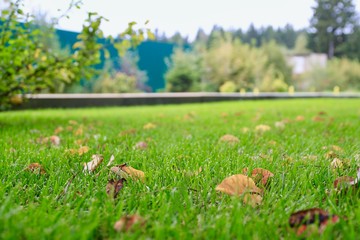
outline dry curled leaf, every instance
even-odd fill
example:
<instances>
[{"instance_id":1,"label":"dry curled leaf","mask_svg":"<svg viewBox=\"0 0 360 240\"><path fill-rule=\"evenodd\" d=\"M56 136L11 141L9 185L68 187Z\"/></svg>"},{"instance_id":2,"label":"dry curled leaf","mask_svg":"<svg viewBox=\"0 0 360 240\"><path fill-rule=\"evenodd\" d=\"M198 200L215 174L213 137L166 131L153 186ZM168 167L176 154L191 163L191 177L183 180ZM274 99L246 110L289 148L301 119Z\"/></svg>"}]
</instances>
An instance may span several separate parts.
<instances>
[{"instance_id":1,"label":"dry curled leaf","mask_svg":"<svg viewBox=\"0 0 360 240\"><path fill-rule=\"evenodd\" d=\"M89 147L87 146L81 146L77 151L80 156L88 152L89 151Z\"/></svg>"},{"instance_id":2,"label":"dry curled leaf","mask_svg":"<svg viewBox=\"0 0 360 240\"><path fill-rule=\"evenodd\" d=\"M289 222L290 227L294 228L295 229L298 236L302 235L306 230L308 226L317 224L317 229L320 234L329 223L335 223L339 221L339 217L336 215L330 215L327 211L317 208L311 208L313 209L309 209L296 212L290 215Z\"/></svg>"},{"instance_id":3,"label":"dry curled leaf","mask_svg":"<svg viewBox=\"0 0 360 240\"><path fill-rule=\"evenodd\" d=\"M325 119L319 116L314 116L312 119L312 121L317 122L321 122L325 121Z\"/></svg>"},{"instance_id":4,"label":"dry curled leaf","mask_svg":"<svg viewBox=\"0 0 360 240\"><path fill-rule=\"evenodd\" d=\"M111 155L110 159L107 165L106 166L108 167L112 164L115 159L114 155Z\"/></svg>"},{"instance_id":5,"label":"dry curled leaf","mask_svg":"<svg viewBox=\"0 0 360 240\"><path fill-rule=\"evenodd\" d=\"M338 152L343 152L343 150L340 146L334 145L333 146L332 144L331 149Z\"/></svg>"},{"instance_id":6,"label":"dry curled leaf","mask_svg":"<svg viewBox=\"0 0 360 240\"><path fill-rule=\"evenodd\" d=\"M60 144L60 138L58 136L54 135L50 137L50 141L52 145L57 146L61 145Z\"/></svg>"},{"instance_id":7,"label":"dry curled leaf","mask_svg":"<svg viewBox=\"0 0 360 240\"><path fill-rule=\"evenodd\" d=\"M148 148L148 144L145 142L143 141L141 141L137 143L136 144L134 147L134 149L143 150L147 149Z\"/></svg>"},{"instance_id":8,"label":"dry curled leaf","mask_svg":"<svg viewBox=\"0 0 360 240\"><path fill-rule=\"evenodd\" d=\"M325 154L325 158L330 159L338 158L340 156L338 154L333 151L330 151Z\"/></svg>"},{"instance_id":9,"label":"dry curled leaf","mask_svg":"<svg viewBox=\"0 0 360 240\"><path fill-rule=\"evenodd\" d=\"M239 141L240 140L236 137L232 135L228 134L227 134L223 136L218 140L221 142L226 142L232 144L238 143Z\"/></svg>"},{"instance_id":10,"label":"dry curled leaf","mask_svg":"<svg viewBox=\"0 0 360 240\"><path fill-rule=\"evenodd\" d=\"M123 178L122 178L118 180L111 179L109 180L107 185L106 186L106 193L114 198L116 198L119 192L123 187L124 183L126 180Z\"/></svg>"},{"instance_id":11,"label":"dry curled leaf","mask_svg":"<svg viewBox=\"0 0 360 240\"><path fill-rule=\"evenodd\" d=\"M334 170L343 168L344 164L343 165L343 161L338 158L334 158L332 162L331 163L331 168Z\"/></svg>"},{"instance_id":12,"label":"dry curled leaf","mask_svg":"<svg viewBox=\"0 0 360 240\"><path fill-rule=\"evenodd\" d=\"M69 120L69 124L72 125L77 125L79 123L77 121L73 120Z\"/></svg>"},{"instance_id":13,"label":"dry curled leaf","mask_svg":"<svg viewBox=\"0 0 360 240\"><path fill-rule=\"evenodd\" d=\"M123 178L125 178L129 177L135 179L140 179L143 183L145 179L145 175L144 172L136 169L129 166L128 167L126 163L125 164L119 165L111 168L111 171Z\"/></svg>"},{"instance_id":14,"label":"dry curled leaf","mask_svg":"<svg viewBox=\"0 0 360 240\"><path fill-rule=\"evenodd\" d=\"M115 231L120 232L127 232L134 228L133 227L137 225L142 227L145 225L146 221L140 216L135 214L136 215L130 215L121 217L114 225L114 227Z\"/></svg>"},{"instance_id":15,"label":"dry curled leaf","mask_svg":"<svg viewBox=\"0 0 360 240\"><path fill-rule=\"evenodd\" d=\"M46 172L44 168L38 163L32 163L25 169L28 171L32 172L36 174L46 174Z\"/></svg>"},{"instance_id":16,"label":"dry curled leaf","mask_svg":"<svg viewBox=\"0 0 360 240\"><path fill-rule=\"evenodd\" d=\"M255 183L261 183L264 187L268 182L269 178L273 177L274 175L273 173L265 169L260 168L257 168L253 169L251 177L254 179Z\"/></svg>"},{"instance_id":17,"label":"dry curled leaf","mask_svg":"<svg viewBox=\"0 0 360 240\"><path fill-rule=\"evenodd\" d=\"M144 125L143 128L143 129L147 130L156 128L156 125L152 123L148 123Z\"/></svg>"},{"instance_id":18,"label":"dry curled leaf","mask_svg":"<svg viewBox=\"0 0 360 240\"><path fill-rule=\"evenodd\" d=\"M336 191L337 190L343 190L347 189L351 187L357 187L360 180L360 168L358 168L357 171L357 177L355 178L347 176L343 176L336 179L333 184Z\"/></svg>"},{"instance_id":19,"label":"dry curled leaf","mask_svg":"<svg viewBox=\"0 0 360 240\"><path fill-rule=\"evenodd\" d=\"M271 130L271 127L267 125L261 124L259 126L258 124L255 128L255 131L261 133L263 133L267 131Z\"/></svg>"},{"instance_id":20,"label":"dry curled leaf","mask_svg":"<svg viewBox=\"0 0 360 240\"><path fill-rule=\"evenodd\" d=\"M258 194L262 193L262 190L256 186L254 181L250 178L242 174L236 174L238 175L233 175L224 179L216 188L216 190L230 195L234 195L235 196L240 195L246 192L254 193L258 193Z\"/></svg>"},{"instance_id":21,"label":"dry curled leaf","mask_svg":"<svg viewBox=\"0 0 360 240\"><path fill-rule=\"evenodd\" d=\"M84 172L87 171L90 173L94 171L101 163L103 160L104 159L102 155L98 154L92 155L92 160L90 162L86 163L84 163Z\"/></svg>"}]
</instances>

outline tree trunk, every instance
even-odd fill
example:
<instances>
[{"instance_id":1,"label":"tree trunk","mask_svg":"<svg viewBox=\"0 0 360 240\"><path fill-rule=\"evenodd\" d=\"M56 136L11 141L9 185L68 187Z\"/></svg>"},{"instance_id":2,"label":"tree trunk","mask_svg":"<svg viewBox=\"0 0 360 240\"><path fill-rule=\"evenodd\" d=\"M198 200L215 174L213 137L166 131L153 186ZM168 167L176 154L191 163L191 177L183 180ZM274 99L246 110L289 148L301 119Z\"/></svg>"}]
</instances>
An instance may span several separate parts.
<instances>
[{"instance_id":1,"label":"tree trunk","mask_svg":"<svg viewBox=\"0 0 360 240\"><path fill-rule=\"evenodd\" d=\"M334 40L332 39L330 39L329 43L328 54L328 58L330 59L334 57L335 48L334 44Z\"/></svg>"}]
</instances>

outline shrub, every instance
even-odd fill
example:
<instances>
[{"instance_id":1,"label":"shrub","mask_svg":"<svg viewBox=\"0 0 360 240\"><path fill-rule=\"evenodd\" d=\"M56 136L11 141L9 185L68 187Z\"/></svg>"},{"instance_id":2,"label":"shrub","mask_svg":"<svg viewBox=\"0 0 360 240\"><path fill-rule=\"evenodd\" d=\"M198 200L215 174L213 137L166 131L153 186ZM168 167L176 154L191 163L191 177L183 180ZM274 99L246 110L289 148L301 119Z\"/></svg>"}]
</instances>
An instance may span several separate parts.
<instances>
[{"instance_id":1,"label":"shrub","mask_svg":"<svg viewBox=\"0 0 360 240\"><path fill-rule=\"evenodd\" d=\"M234 82L230 81L226 81L223 85L220 86L220 92L227 93L236 92L237 88Z\"/></svg>"}]
</instances>

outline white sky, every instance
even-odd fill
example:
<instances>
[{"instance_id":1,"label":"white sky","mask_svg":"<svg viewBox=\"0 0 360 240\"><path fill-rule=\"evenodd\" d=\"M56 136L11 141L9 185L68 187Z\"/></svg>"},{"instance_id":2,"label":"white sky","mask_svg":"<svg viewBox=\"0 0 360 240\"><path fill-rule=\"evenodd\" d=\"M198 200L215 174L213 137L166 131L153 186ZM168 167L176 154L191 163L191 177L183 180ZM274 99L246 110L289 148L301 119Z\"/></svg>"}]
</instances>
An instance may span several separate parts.
<instances>
[{"instance_id":1,"label":"white sky","mask_svg":"<svg viewBox=\"0 0 360 240\"><path fill-rule=\"evenodd\" d=\"M141 26L146 20L150 20L149 26L152 30L159 29L160 33L165 32L167 36L172 36L177 30L184 36L189 36L191 40L196 34L197 30L201 27L208 33L215 24L223 27L226 29L247 29L252 22L257 27L270 25L274 27L284 26L288 23L292 24L296 29L307 27L312 14L311 6L314 6L314 0L222 0L220 1L210 0L102 0L83 0L83 5L80 10L75 9L70 12L70 20L65 19L60 22L59 28L74 31L79 31L88 11L97 12L110 20L104 24L102 28L106 34L116 35L126 28L128 22L135 21ZM65 10L69 4L71 0L24 0L27 11L40 10L44 12L48 12L50 16L55 16L59 15L58 9ZM360 0L354 0L358 13L360 8Z\"/></svg>"}]
</instances>

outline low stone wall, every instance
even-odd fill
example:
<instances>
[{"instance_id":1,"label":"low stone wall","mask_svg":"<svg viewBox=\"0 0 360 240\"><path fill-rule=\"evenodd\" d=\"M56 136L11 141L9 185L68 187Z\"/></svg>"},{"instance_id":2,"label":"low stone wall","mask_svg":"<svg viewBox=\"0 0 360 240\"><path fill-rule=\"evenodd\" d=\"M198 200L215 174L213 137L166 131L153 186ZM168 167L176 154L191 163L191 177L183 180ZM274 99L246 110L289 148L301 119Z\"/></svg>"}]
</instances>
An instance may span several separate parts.
<instances>
[{"instance_id":1,"label":"low stone wall","mask_svg":"<svg viewBox=\"0 0 360 240\"><path fill-rule=\"evenodd\" d=\"M114 106L152 105L161 104L181 104L188 103L211 102L217 101L240 100L276 99L297 98L360 98L360 93L342 93L338 94L330 93L305 93L295 93L291 94L287 93L261 93L257 94L251 93L181 93L144 93L122 94L48 94L28 95L29 100L21 106L18 106L17 109L57 108L70 108L91 107Z\"/></svg>"}]
</instances>

